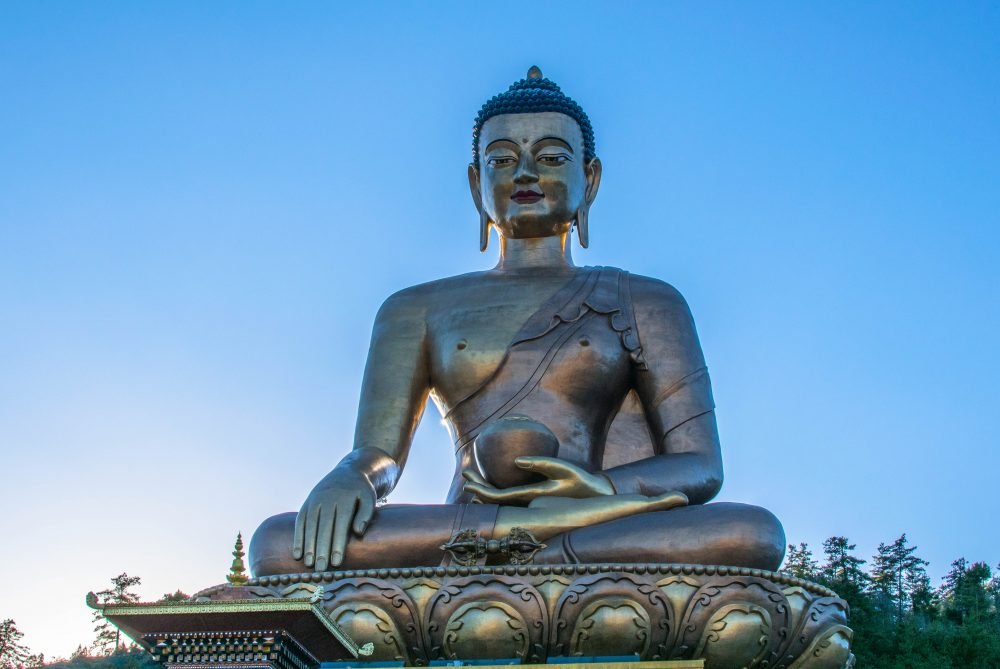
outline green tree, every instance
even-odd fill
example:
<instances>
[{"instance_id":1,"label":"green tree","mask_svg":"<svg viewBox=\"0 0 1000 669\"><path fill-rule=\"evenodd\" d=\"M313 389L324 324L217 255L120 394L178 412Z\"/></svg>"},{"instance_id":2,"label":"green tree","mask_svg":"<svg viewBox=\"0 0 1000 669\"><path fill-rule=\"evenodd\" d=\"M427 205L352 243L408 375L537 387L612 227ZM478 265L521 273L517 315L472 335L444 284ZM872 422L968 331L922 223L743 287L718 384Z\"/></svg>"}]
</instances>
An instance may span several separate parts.
<instances>
[{"instance_id":1,"label":"green tree","mask_svg":"<svg viewBox=\"0 0 1000 669\"><path fill-rule=\"evenodd\" d=\"M789 543L784 563L780 571L785 574L795 577L810 580L816 580L818 573L818 563L813 559L813 555L807 543L799 543L798 546Z\"/></svg>"},{"instance_id":2,"label":"green tree","mask_svg":"<svg viewBox=\"0 0 1000 669\"><path fill-rule=\"evenodd\" d=\"M850 625L854 631L852 649L857 659L857 666L878 669L1000 669L1000 564L995 573L984 563L971 563L964 559L955 560L939 589L932 589L926 571L927 562L916 556L917 547L909 545L905 533L893 542L881 544L866 573L863 569L865 562L853 554L856 547L844 537L831 537L823 543L823 560L817 580L835 590L850 606ZM790 564L809 563L800 545L789 550Z\"/></svg>"},{"instance_id":3,"label":"green tree","mask_svg":"<svg viewBox=\"0 0 1000 669\"><path fill-rule=\"evenodd\" d=\"M131 589L141 584L141 578L130 576L125 572L111 579L111 587L96 593L100 605L117 605L139 602L139 595ZM108 621L99 610L95 610L93 616L95 639L93 646L94 650L105 656L121 651L121 634L119 629Z\"/></svg>"},{"instance_id":4,"label":"green tree","mask_svg":"<svg viewBox=\"0 0 1000 669\"><path fill-rule=\"evenodd\" d=\"M22 666L30 655L29 649L20 642L24 634L17 628L14 619L7 619L0 623L0 669L15 669Z\"/></svg>"},{"instance_id":5,"label":"green tree","mask_svg":"<svg viewBox=\"0 0 1000 669\"><path fill-rule=\"evenodd\" d=\"M998 563L993 577L990 581L987 588L990 598L994 613L998 618L998 622L1000 622L1000 563Z\"/></svg>"},{"instance_id":6,"label":"green tree","mask_svg":"<svg viewBox=\"0 0 1000 669\"><path fill-rule=\"evenodd\" d=\"M74 650L69 659L70 662L84 658L90 657L90 647L83 644L79 644L75 651Z\"/></svg>"},{"instance_id":7,"label":"green tree","mask_svg":"<svg viewBox=\"0 0 1000 669\"><path fill-rule=\"evenodd\" d=\"M180 602L189 600L190 596L178 589L173 593L166 593L157 601L162 602Z\"/></svg>"},{"instance_id":8,"label":"green tree","mask_svg":"<svg viewBox=\"0 0 1000 669\"><path fill-rule=\"evenodd\" d=\"M924 595L929 589L929 582L925 568L928 562L916 556L917 546L909 546L905 532L891 544L880 543L872 564L871 589L876 598L876 605L883 615L887 615L896 623L902 622L905 612L912 609L916 597L917 601L922 603Z\"/></svg>"},{"instance_id":9,"label":"green tree","mask_svg":"<svg viewBox=\"0 0 1000 669\"><path fill-rule=\"evenodd\" d=\"M17 627L14 619L5 619L0 624L0 669L22 669L40 667L45 663L44 654L32 654L28 648L20 642L24 635Z\"/></svg>"},{"instance_id":10,"label":"green tree","mask_svg":"<svg viewBox=\"0 0 1000 669\"><path fill-rule=\"evenodd\" d=\"M852 590L859 590L867 584L868 577L861 567L867 562L853 554L857 544L851 544L845 536L834 536L825 540L823 546L825 561L820 570L820 575L822 579L835 589L848 587Z\"/></svg>"},{"instance_id":11,"label":"green tree","mask_svg":"<svg viewBox=\"0 0 1000 669\"><path fill-rule=\"evenodd\" d=\"M970 619L981 620L996 610L992 590L994 582L989 566L985 562L968 563L964 557L954 561L939 591L946 616L958 624L962 624Z\"/></svg>"}]
</instances>

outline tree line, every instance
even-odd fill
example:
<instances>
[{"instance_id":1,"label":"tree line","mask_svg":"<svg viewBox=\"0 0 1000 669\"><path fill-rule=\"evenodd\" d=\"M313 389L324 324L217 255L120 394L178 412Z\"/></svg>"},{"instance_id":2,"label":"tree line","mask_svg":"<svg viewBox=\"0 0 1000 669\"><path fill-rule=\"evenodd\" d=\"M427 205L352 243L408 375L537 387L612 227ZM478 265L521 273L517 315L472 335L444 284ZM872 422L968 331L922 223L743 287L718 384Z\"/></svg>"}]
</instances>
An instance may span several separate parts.
<instances>
[{"instance_id":1,"label":"tree line","mask_svg":"<svg viewBox=\"0 0 1000 669\"><path fill-rule=\"evenodd\" d=\"M43 653L33 654L22 641L24 635L17 627L14 619L7 619L0 623L0 669L64 669L151 669L160 667L147 652L127 638L123 640L120 630L109 622L98 610L94 610L92 618L94 625L94 638L90 643L80 644L69 658L57 658L47 661ZM112 578L110 586L95 593L100 604L124 604L140 602L140 597L135 590L141 583L141 578L123 573ZM175 593L164 594L158 601L183 601L190 597L178 589Z\"/></svg>"},{"instance_id":2,"label":"tree line","mask_svg":"<svg viewBox=\"0 0 1000 669\"><path fill-rule=\"evenodd\" d=\"M859 669L1000 669L1000 563L994 572L985 562L970 562L963 558L956 559L938 587L933 587L926 571L927 564L904 534L890 543L881 543L870 560L861 559L847 537L833 536L823 542L821 556L815 556L808 544L789 545L781 572L825 585L839 594L850 606L850 625L854 631L853 648ZM94 639L88 644L80 644L71 657L47 661L42 653L34 654L22 642L23 636L12 619L0 621L0 669L152 669L157 666L145 651L122 638L120 631L97 611L93 611ZM111 579L110 586L96 593L100 604L126 604L140 601L136 590L142 579L123 573ZM163 595L158 601L183 601L189 597L180 591Z\"/></svg>"},{"instance_id":3,"label":"tree line","mask_svg":"<svg viewBox=\"0 0 1000 669\"><path fill-rule=\"evenodd\" d=\"M807 544L789 545L781 572L829 586L850 604L850 625L854 632L853 648L859 668L887 669L997 669L1000 665L1000 563L994 573L988 564L960 558L954 561L938 587L932 587L926 569L928 562L917 556L918 547L910 544L905 533L890 543L881 543L869 561L858 557L855 544L840 535L823 541L822 554L818 560Z\"/></svg>"}]
</instances>

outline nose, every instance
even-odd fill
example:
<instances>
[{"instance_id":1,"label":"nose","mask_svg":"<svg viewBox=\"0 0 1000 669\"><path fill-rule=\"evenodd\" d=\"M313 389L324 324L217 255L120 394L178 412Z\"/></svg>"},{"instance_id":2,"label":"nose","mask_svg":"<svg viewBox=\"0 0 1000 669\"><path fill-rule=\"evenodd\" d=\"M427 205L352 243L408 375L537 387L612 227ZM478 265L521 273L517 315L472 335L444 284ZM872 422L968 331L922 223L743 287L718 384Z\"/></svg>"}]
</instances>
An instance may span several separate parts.
<instances>
[{"instance_id":1,"label":"nose","mask_svg":"<svg viewBox=\"0 0 1000 669\"><path fill-rule=\"evenodd\" d=\"M534 183L538 182L538 177L533 160L529 152L525 151L522 155L518 163L513 179L514 183L520 185Z\"/></svg>"}]
</instances>

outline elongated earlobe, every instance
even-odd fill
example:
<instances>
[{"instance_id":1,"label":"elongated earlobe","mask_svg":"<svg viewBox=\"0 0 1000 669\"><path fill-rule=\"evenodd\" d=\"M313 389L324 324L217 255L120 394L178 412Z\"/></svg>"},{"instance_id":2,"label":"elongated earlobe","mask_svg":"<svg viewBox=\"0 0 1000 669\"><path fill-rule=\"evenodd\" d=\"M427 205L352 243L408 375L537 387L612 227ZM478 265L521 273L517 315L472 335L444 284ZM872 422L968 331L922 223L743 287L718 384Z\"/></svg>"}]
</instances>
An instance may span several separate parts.
<instances>
[{"instance_id":1,"label":"elongated earlobe","mask_svg":"<svg viewBox=\"0 0 1000 669\"><path fill-rule=\"evenodd\" d=\"M600 183L602 172L602 162L595 156L586 166L587 185L584 202L576 213L576 225L579 241L582 248L589 248L589 209L596 197Z\"/></svg>"},{"instance_id":2,"label":"elongated earlobe","mask_svg":"<svg viewBox=\"0 0 1000 669\"><path fill-rule=\"evenodd\" d=\"M470 189L472 197L480 217L480 252L486 252L488 245L491 222L488 215L483 207L480 191L480 183L478 170L475 164L469 164L467 172Z\"/></svg>"},{"instance_id":3,"label":"elongated earlobe","mask_svg":"<svg viewBox=\"0 0 1000 669\"><path fill-rule=\"evenodd\" d=\"M480 251L484 253L487 249L489 241L490 227L491 222L485 210L480 210Z\"/></svg>"},{"instance_id":4,"label":"elongated earlobe","mask_svg":"<svg viewBox=\"0 0 1000 669\"><path fill-rule=\"evenodd\" d=\"M589 244L589 206L585 205L578 210L576 218L576 226L579 242L582 248L588 248Z\"/></svg>"}]
</instances>

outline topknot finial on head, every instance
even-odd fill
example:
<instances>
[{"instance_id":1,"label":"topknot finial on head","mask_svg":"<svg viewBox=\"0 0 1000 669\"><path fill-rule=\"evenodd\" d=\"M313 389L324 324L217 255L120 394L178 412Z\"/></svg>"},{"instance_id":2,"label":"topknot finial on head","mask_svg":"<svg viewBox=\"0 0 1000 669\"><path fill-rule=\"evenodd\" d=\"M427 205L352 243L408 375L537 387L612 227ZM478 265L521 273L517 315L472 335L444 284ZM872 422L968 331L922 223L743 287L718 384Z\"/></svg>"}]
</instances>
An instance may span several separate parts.
<instances>
[{"instance_id":1,"label":"topknot finial on head","mask_svg":"<svg viewBox=\"0 0 1000 669\"><path fill-rule=\"evenodd\" d=\"M543 76L539 67L534 65L529 68L526 78L513 83L506 91L493 97L482 106L475 120L473 135L473 165L479 165L479 140L483 124L492 117L504 114L554 112L562 113L574 119L580 127L584 144L584 161L591 161L596 155L593 131L588 116L576 102L564 94L558 85Z\"/></svg>"}]
</instances>

